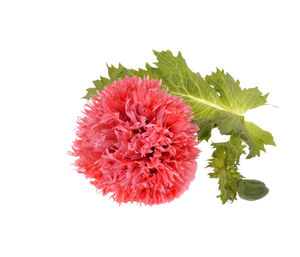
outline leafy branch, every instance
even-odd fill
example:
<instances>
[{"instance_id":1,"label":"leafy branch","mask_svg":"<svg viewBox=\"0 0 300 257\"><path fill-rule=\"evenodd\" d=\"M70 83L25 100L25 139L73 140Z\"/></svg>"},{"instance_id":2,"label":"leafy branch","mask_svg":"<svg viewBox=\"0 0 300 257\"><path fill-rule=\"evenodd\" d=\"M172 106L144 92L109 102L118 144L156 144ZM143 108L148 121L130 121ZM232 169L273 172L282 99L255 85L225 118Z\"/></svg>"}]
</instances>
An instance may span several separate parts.
<instances>
[{"instance_id":1,"label":"leafy branch","mask_svg":"<svg viewBox=\"0 0 300 257\"><path fill-rule=\"evenodd\" d=\"M109 78L102 77L94 82L95 87L87 89L87 93L84 98L88 99L113 81L122 78L136 76L141 77L148 76L153 79L162 79L162 87L167 88L169 93L183 98L193 109L194 122L199 126L198 136L198 140L210 140L212 129L218 128L221 134L231 136L229 142L217 143L211 143L215 149L207 167L213 167L214 172L208 174L212 178L219 178L219 183L220 197L223 203L235 200L238 192L240 197L249 200L253 200L258 199L265 195L268 190L262 182L255 180L246 180L238 171L240 156L246 153L244 149L248 148L248 159L259 156L261 151L265 151L265 145L275 145L272 135L251 122L245 121L244 114L249 110L266 104L267 100L268 94L263 95L257 87L246 89L241 89L239 80L235 80L227 73L218 69L210 75L204 78L198 73L191 71L188 67L180 52L176 57L169 51L158 52L154 51L157 59L154 67L146 63L146 69L135 70L126 68L120 64L118 67L108 66L108 72Z\"/></svg>"}]
</instances>

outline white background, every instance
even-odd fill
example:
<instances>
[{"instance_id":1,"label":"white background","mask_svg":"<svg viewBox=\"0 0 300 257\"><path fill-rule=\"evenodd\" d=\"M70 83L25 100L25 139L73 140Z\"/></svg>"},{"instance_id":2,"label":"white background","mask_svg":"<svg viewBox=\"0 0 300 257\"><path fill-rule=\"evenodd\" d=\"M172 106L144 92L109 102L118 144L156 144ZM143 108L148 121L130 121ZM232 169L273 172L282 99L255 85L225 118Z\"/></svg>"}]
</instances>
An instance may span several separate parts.
<instances>
[{"instance_id":1,"label":"white background","mask_svg":"<svg viewBox=\"0 0 300 257\"><path fill-rule=\"evenodd\" d=\"M8 1L2 0L0 6L0 59L1 113L0 140L1 162L0 195L0 255L4 257L19 256L193 256L300 256L299 193L300 178L299 153L299 123L300 9L296 1L162 1ZM273 134L278 147L267 147L267 153L256 159L241 162L241 172L247 177L264 181L270 189L269 195L263 199L255 202L248 202L240 199L232 204L222 205L217 196L217 181L207 178L209 170L204 168L211 153L210 144L201 143L197 175L190 188L182 197L168 204L150 207L126 204L120 206L107 197L101 196L89 182L72 167L73 158L67 155L75 136L76 121L86 100L81 99L85 92L100 75L106 75L106 64L121 64L134 68L143 67L146 61L151 63L155 60L151 49L181 51L191 69L205 75L215 70L216 66L224 69L241 82L242 87L258 87L265 93L270 92L269 102L279 107L266 106L246 114L247 119L256 123Z\"/></svg>"}]
</instances>

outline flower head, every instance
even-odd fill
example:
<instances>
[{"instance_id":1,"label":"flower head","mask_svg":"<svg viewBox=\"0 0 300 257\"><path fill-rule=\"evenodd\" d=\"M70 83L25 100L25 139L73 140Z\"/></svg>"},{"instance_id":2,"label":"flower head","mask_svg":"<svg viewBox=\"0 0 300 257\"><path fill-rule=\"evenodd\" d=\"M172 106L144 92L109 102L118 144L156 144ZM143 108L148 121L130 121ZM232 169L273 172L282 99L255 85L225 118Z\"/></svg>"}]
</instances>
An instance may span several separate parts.
<instances>
[{"instance_id":1,"label":"flower head","mask_svg":"<svg viewBox=\"0 0 300 257\"><path fill-rule=\"evenodd\" d=\"M194 178L197 166L196 159L200 151L196 146L198 144L195 133L199 128L192 122L191 107L178 97L168 95L166 90L160 89L161 82L157 80L142 79L135 77L131 78L127 77L123 80L115 81L102 91L98 91L99 96L93 98L86 104L83 117L78 120L77 138L74 142L72 155L79 157L74 163L80 173L84 173L87 178L91 179L91 183L105 195L111 193L112 198L118 202L137 202L151 205L168 202L179 196L187 189Z\"/></svg>"}]
</instances>

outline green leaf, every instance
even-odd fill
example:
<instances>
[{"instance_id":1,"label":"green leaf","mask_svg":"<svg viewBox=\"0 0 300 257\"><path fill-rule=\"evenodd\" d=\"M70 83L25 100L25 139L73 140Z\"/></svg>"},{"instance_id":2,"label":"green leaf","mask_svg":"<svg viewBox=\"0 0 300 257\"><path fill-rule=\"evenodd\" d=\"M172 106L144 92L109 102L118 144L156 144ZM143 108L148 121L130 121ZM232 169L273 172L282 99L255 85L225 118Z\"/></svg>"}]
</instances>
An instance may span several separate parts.
<instances>
[{"instance_id":1,"label":"green leaf","mask_svg":"<svg viewBox=\"0 0 300 257\"><path fill-rule=\"evenodd\" d=\"M244 152L244 146L241 139L237 136L233 135L228 142L216 143L212 143L212 146L216 149L213 153L212 157L209 161L208 167L212 167L214 169L214 173L208 173L211 178L219 178L219 189L221 193L219 196L223 204L228 201L232 201L236 200L239 182L243 177L238 171L238 168L240 157Z\"/></svg>"},{"instance_id":2,"label":"green leaf","mask_svg":"<svg viewBox=\"0 0 300 257\"><path fill-rule=\"evenodd\" d=\"M98 96L97 92L98 90L100 91L104 89L104 87L111 83L111 80L108 79L104 77L100 77L100 80L97 80L93 81L93 83L95 86L95 88L88 88L87 90L87 94L82 98L89 99L93 96Z\"/></svg>"},{"instance_id":3,"label":"green leaf","mask_svg":"<svg viewBox=\"0 0 300 257\"><path fill-rule=\"evenodd\" d=\"M221 102L226 108L230 112L235 114L240 115L244 114L247 110L255 108L262 105L266 104L266 99L268 94L264 95L259 91L257 87L256 88L244 89L242 90L239 85L241 84L238 80L236 81L227 73L225 74L223 70L221 72L218 68L216 73L213 72L212 75L205 77L206 81L220 94L220 98Z\"/></svg>"},{"instance_id":4,"label":"green leaf","mask_svg":"<svg viewBox=\"0 0 300 257\"><path fill-rule=\"evenodd\" d=\"M97 89L95 88L89 88L85 91L87 91L86 95L83 97L82 98L86 99L90 99L92 97L97 95Z\"/></svg>"},{"instance_id":5,"label":"green leaf","mask_svg":"<svg viewBox=\"0 0 300 257\"><path fill-rule=\"evenodd\" d=\"M133 73L132 71L134 70L129 70L124 67L123 65L119 64L119 67L109 66L107 65L108 70L108 74L110 78L111 81L113 81L125 78L127 76L131 77L135 75Z\"/></svg>"},{"instance_id":6,"label":"green leaf","mask_svg":"<svg viewBox=\"0 0 300 257\"><path fill-rule=\"evenodd\" d=\"M248 145L250 150L249 154L247 157L248 159L256 156L260 156L260 151L264 151L265 153L265 149L264 145L271 145L276 146L272 134L264 130L263 130L253 123L251 122L245 122L245 129L241 136Z\"/></svg>"},{"instance_id":7,"label":"green leaf","mask_svg":"<svg viewBox=\"0 0 300 257\"><path fill-rule=\"evenodd\" d=\"M241 89L239 80L236 81L227 73L218 69L212 75L206 76L204 80L199 73L192 72L187 65L180 52L176 58L170 51L154 52L158 60L155 64L155 68L146 63L146 70L132 71L135 75L161 79L163 83L163 87L167 88L171 94L181 97L192 107L194 114L195 122L200 128L198 135L199 140L208 140L211 135L211 130L217 126L221 134L228 135L236 134L244 136L240 137L249 145L249 153L248 158L260 155L260 150L264 150L264 145L269 144L274 145L273 139L261 137L258 141L245 121L243 114L248 110L266 104L267 94L263 95L257 87L248 89ZM259 131L263 130L257 127Z\"/></svg>"},{"instance_id":8,"label":"green leaf","mask_svg":"<svg viewBox=\"0 0 300 257\"><path fill-rule=\"evenodd\" d=\"M214 120L210 119L194 119L192 122L198 126L200 128L197 134L198 140L204 140L208 141L209 140L211 136L211 132L214 127L216 126L216 122Z\"/></svg>"},{"instance_id":9,"label":"green leaf","mask_svg":"<svg viewBox=\"0 0 300 257\"><path fill-rule=\"evenodd\" d=\"M224 110L225 106L219 106L220 98L217 92L201 77L199 73L195 73L190 70L186 64L185 60L182 57L180 51L177 57L174 57L170 51L160 52L153 51L159 61L154 64L158 67L152 67L146 64L147 72L144 74L154 78L162 79L163 86L167 88L171 94L179 96L185 99L186 103L192 106L195 118L206 118L215 117L219 110Z\"/></svg>"},{"instance_id":10,"label":"green leaf","mask_svg":"<svg viewBox=\"0 0 300 257\"><path fill-rule=\"evenodd\" d=\"M100 76L100 80L97 80L93 81L95 88L88 88L87 90L87 94L82 98L89 99L93 96L97 96L98 95L97 93L98 89L100 91L104 89L104 87L112 83L113 81L125 78L127 76L131 77L134 76L134 72L138 72L137 71L131 70L126 69L125 67L120 64L119 65L118 67L112 66L114 65L110 66L107 65L109 78L101 77Z\"/></svg>"}]
</instances>

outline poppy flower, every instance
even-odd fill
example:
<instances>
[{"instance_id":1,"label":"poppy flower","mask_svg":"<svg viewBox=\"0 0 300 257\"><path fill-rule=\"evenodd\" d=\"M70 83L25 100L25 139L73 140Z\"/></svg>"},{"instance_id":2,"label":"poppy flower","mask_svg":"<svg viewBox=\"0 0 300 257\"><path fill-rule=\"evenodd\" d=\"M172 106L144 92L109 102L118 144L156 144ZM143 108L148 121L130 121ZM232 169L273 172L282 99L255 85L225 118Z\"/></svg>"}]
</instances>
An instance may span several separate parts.
<instances>
[{"instance_id":1,"label":"poppy flower","mask_svg":"<svg viewBox=\"0 0 300 257\"><path fill-rule=\"evenodd\" d=\"M196 133L199 129L197 125L191 123L193 118L190 106L186 104L182 98L170 95L165 89L161 89L161 81L135 77L115 81L106 87L86 103L82 117L78 119L77 137L73 144L71 155L77 157L75 164L77 171L84 174L96 188L100 190L104 195L109 194L117 203L136 202L150 205L168 202L179 196L187 189L194 178L197 166L196 160L200 151L197 147L198 143Z\"/></svg>"}]
</instances>

